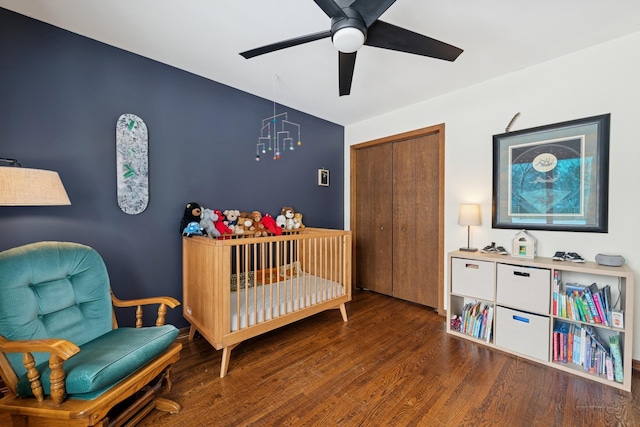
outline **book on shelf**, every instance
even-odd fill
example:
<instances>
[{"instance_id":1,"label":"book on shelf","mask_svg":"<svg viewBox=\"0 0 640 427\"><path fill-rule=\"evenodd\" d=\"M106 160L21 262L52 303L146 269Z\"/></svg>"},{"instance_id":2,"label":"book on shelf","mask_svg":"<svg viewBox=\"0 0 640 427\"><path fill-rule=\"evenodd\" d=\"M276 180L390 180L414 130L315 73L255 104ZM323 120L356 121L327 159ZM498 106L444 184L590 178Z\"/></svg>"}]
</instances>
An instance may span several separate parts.
<instances>
[{"instance_id":1,"label":"book on shelf","mask_svg":"<svg viewBox=\"0 0 640 427\"><path fill-rule=\"evenodd\" d=\"M480 339L485 339L488 343L490 340L492 327L493 313L493 306L486 304L483 306L480 302L466 303L460 316L461 320L460 332L474 337Z\"/></svg>"},{"instance_id":2,"label":"book on shelf","mask_svg":"<svg viewBox=\"0 0 640 427\"><path fill-rule=\"evenodd\" d=\"M594 323L602 323L598 314L598 312L594 302L593 297L591 290L591 287L585 287L585 298L586 300L592 316ZM597 289L597 284L596 287Z\"/></svg>"},{"instance_id":3,"label":"book on shelf","mask_svg":"<svg viewBox=\"0 0 640 427\"><path fill-rule=\"evenodd\" d=\"M623 382L622 353L620 342L619 333L602 329L596 330L592 326L576 324L562 321L556 321L553 330L552 353L554 362L561 363L571 363L581 367L586 371L594 375L601 375L619 382Z\"/></svg>"},{"instance_id":4,"label":"book on shelf","mask_svg":"<svg viewBox=\"0 0 640 427\"><path fill-rule=\"evenodd\" d=\"M608 322L605 310L603 298L602 300L600 291L593 294L593 296L595 305L601 319L602 323L608 326L609 326L609 322Z\"/></svg>"},{"instance_id":5,"label":"book on shelf","mask_svg":"<svg viewBox=\"0 0 640 427\"><path fill-rule=\"evenodd\" d=\"M487 324L485 335L485 339L487 343L489 343L491 339L492 330L493 314L493 306L489 306L487 316L486 322Z\"/></svg>"},{"instance_id":6,"label":"book on shelf","mask_svg":"<svg viewBox=\"0 0 640 427\"><path fill-rule=\"evenodd\" d=\"M611 292L610 285L606 285L599 289L595 282L588 286L572 283L563 284L559 285L559 294L555 295L554 306L554 314L557 316L592 324L602 324L608 326L613 326L610 302L611 298Z\"/></svg>"},{"instance_id":7,"label":"book on shelf","mask_svg":"<svg viewBox=\"0 0 640 427\"><path fill-rule=\"evenodd\" d=\"M553 315L558 315L559 311L558 310L558 299L560 292L560 286L561 282L560 277L560 273L558 270L554 270L553 283Z\"/></svg>"}]
</instances>

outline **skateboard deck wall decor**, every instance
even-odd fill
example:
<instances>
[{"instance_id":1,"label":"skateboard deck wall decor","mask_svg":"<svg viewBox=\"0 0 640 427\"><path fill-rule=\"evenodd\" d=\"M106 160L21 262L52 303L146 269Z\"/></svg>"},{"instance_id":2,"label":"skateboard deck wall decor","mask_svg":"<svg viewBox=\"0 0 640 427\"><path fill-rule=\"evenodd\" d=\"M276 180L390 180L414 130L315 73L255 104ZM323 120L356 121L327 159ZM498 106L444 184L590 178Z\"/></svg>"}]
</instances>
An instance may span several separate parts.
<instances>
[{"instance_id":1,"label":"skateboard deck wall decor","mask_svg":"<svg viewBox=\"0 0 640 427\"><path fill-rule=\"evenodd\" d=\"M147 126L141 118L133 114L127 113L118 117L116 128L116 151L117 201L120 208L123 212L133 215L143 212L147 207L149 198L148 179L148 135Z\"/></svg>"}]
</instances>

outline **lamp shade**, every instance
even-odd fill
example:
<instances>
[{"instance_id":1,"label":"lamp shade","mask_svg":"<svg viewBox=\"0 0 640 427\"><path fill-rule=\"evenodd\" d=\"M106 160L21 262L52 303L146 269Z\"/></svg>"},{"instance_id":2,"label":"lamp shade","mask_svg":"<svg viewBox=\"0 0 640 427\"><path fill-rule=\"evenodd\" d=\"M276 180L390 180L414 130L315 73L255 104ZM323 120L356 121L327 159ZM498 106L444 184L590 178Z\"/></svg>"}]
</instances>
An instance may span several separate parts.
<instances>
[{"instance_id":1,"label":"lamp shade","mask_svg":"<svg viewBox=\"0 0 640 427\"><path fill-rule=\"evenodd\" d=\"M58 173L54 171L16 167L0 167L0 206L35 206L58 205L71 205L70 201Z\"/></svg>"},{"instance_id":2,"label":"lamp shade","mask_svg":"<svg viewBox=\"0 0 640 427\"><path fill-rule=\"evenodd\" d=\"M473 204L461 204L460 207L458 222L458 225L467 226L476 226L481 225L480 206Z\"/></svg>"}]
</instances>

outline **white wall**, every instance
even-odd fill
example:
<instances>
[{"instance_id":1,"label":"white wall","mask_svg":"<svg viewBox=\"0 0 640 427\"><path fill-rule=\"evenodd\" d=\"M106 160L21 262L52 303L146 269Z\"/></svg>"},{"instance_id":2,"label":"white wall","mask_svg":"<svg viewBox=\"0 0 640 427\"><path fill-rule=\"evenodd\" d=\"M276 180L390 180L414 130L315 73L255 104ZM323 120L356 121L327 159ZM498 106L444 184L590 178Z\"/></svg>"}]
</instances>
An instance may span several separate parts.
<instances>
[{"instance_id":1,"label":"white wall","mask_svg":"<svg viewBox=\"0 0 640 427\"><path fill-rule=\"evenodd\" d=\"M502 133L515 113L521 112L511 131L603 114L611 113L609 208L609 233L590 233L531 231L538 240L538 256L551 257L556 250L573 251L592 261L598 252L618 253L624 255L636 278L636 285L640 287L640 246L636 239L640 239L640 178L640 32L623 38L532 67L365 121L345 127L345 164L349 166L349 146L355 144L445 122L445 252L466 246L466 227L457 226L458 207L461 202L481 204L483 226L472 227L471 246L482 247L493 241L508 248L517 230L491 229L492 169L492 135ZM640 314L635 316L633 358L640 361ZM345 224L349 225L349 197L350 187L349 174L345 172ZM636 292L635 307L640 311L640 292Z\"/></svg>"}]
</instances>

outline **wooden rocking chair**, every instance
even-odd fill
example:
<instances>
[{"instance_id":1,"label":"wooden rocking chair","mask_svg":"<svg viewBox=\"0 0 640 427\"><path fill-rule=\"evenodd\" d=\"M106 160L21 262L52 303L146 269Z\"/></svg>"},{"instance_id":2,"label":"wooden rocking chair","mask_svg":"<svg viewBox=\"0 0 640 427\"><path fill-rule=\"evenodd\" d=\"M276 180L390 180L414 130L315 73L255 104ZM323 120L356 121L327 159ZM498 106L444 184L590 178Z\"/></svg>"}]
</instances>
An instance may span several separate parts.
<instances>
[{"instance_id":1,"label":"wooden rocking chair","mask_svg":"<svg viewBox=\"0 0 640 427\"><path fill-rule=\"evenodd\" d=\"M0 413L9 413L14 426L105 426L134 425L154 408L175 413L182 409L177 403L156 396L163 387L171 388L171 365L179 360L182 344L174 342L179 331L172 325L164 325L167 306L173 308L181 304L173 298L163 297L121 301L112 295L106 267L100 255L92 248L75 243L55 242L39 242L0 252L0 375L6 384L8 391L0 401ZM136 328L118 328L113 307L136 307ZM142 305L158 304L156 327L142 327Z\"/></svg>"}]
</instances>

